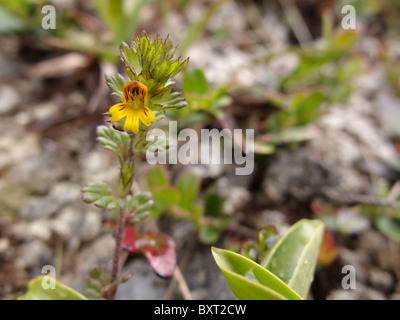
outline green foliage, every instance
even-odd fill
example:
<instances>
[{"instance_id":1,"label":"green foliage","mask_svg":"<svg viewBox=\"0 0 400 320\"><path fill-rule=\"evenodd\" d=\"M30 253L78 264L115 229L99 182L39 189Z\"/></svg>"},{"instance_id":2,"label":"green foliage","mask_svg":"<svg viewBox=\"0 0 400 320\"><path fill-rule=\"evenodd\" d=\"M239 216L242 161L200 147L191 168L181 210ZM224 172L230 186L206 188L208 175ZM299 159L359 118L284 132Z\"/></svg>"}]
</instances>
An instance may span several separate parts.
<instances>
[{"instance_id":1,"label":"green foliage","mask_svg":"<svg viewBox=\"0 0 400 320\"><path fill-rule=\"evenodd\" d=\"M90 183L89 185L82 189L82 200L86 203L93 204L97 207L102 208L106 208L110 210L121 207L121 200L117 199L112 193L110 188L107 184L103 183Z\"/></svg>"},{"instance_id":2,"label":"green foliage","mask_svg":"<svg viewBox=\"0 0 400 320\"><path fill-rule=\"evenodd\" d=\"M354 49L358 39L358 33L353 31L346 31L340 30L335 33L330 31L333 27L332 22L323 17L324 30L324 37L320 42L302 47L293 47L282 52L270 54L256 60L258 62L267 62L288 53L297 55L299 61L296 68L289 74L277 80L280 94L274 95L269 102L279 109L268 118L265 123L266 135L255 144L255 151L264 154L269 154L274 152L277 146L284 144L290 144L302 142L311 138L313 134L312 125L318 121L322 115L327 112L333 103L346 103L353 92L353 78L361 72L361 57L355 53Z\"/></svg>"},{"instance_id":3,"label":"green foliage","mask_svg":"<svg viewBox=\"0 0 400 320\"><path fill-rule=\"evenodd\" d=\"M186 70L183 80L182 90L186 93L202 94L206 94L208 91L208 83L206 78L202 70L200 69L195 68L195 69Z\"/></svg>"},{"instance_id":4,"label":"green foliage","mask_svg":"<svg viewBox=\"0 0 400 320\"><path fill-rule=\"evenodd\" d=\"M129 140L129 136L126 132L122 132L105 126L98 126L97 129L98 140L106 149L116 153L119 157L123 158L125 154L128 150Z\"/></svg>"},{"instance_id":5,"label":"green foliage","mask_svg":"<svg viewBox=\"0 0 400 320\"><path fill-rule=\"evenodd\" d=\"M214 258L224 274L227 281L235 295L241 299L306 299L312 280L317 261L320 246L323 234L324 226L322 221L302 219L293 225L269 250L263 261L259 264L243 256L227 250L213 249Z\"/></svg>"},{"instance_id":6,"label":"green foliage","mask_svg":"<svg viewBox=\"0 0 400 320\"><path fill-rule=\"evenodd\" d=\"M324 95L325 99L332 101L346 101L348 97L348 92L351 91L351 80L356 72L360 70L360 58L351 53L354 47L358 38L358 34L353 31L340 31L335 35L327 39L323 39L322 45L312 45L297 50L300 61L297 67L292 73L281 80L280 86L284 92L293 92L296 90L308 90L319 91ZM338 93L344 93L339 96Z\"/></svg>"},{"instance_id":7,"label":"green foliage","mask_svg":"<svg viewBox=\"0 0 400 320\"><path fill-rule=\"evenodd\" d=\"M318 220L308 220L304 219L291 226L287 233L278 240L260 264L276 275L303 298L306 299L313 277L314 271L317 261L320 246L322 239L324 227L323 223Z\"/></svg>"},{"instance_id":8,"label":"green foliage","mask_svg":"<svg viewBox=\"0 0 400 320\"><path fill-rule=\"evenodd\" d=\"M133 273L132 271L124 273L120 276L113 282L111 282L112 278L111 271L107 266L93 266L90 271L88 275L85 280L86 288L86 295L91 298L96 299L102 299L107 298L111 291L116 290L117 286L126 282L132 277Z\"/></svg>"},{"instance_id":9,"label":"green foliage","mask_svg":"<svg viewBox=\"0 0 400 320\"><path fill-rule=\"evenodd\" d=\"M317 120L321 115L321 105L323 102L323 96L320 92L306 93L300 92L302 93L297 93L292 96L287 110L285 112L281 112L271 119L269 123L269 130L274 131L281 129L299 126L303 126L311 123Z\"/></svg>"},{"instance_id":10,"label":"green foliage","mask_svg":"<svg viewBox=\"0 0 400 320\"><path fill-rule=\"evenodd\" d=\"M49 288L45 290L42 284L44 282L47 284L48 279L44 278L49 276L39 276L29 281L28 288L27 292L23 295L18 298L18 300L87 300L87 298L71 288L59 282L54 279L50 279L55 281L55 289Z\"/></svg>"},{"instance_id":11,"label":"green foliage","mask_svg":"<svg viewBox=\"0 0 400 320\"><path fill-rule=\"evenodd\" d=\"M175 49L169 37L163 40L158 36L151 38L144 33L132 41L131 46L122 41L120 48L120 56L130 79L139 81L147 87L148 91L148 96L147 105L151 108L173 109L187 106L186 100L182 97L180 92L171 92L173 84L172 78L178 74L188 63L188 59L181 61L181 57L174 59ZM122 75L117 77L107 76L107 83L114 95L122 100L123 96L122 92L123 86Z\"/></svg>"},{"instance_id":12,"label":"green foliage","mask_svg":"<svg viewBox=\"0 0 400 320\"><path fill-rule=\"evenodd\" d=\"M132 215L133 213L133 219L137 221L137 220L141 220L148 216L152 207L154 203L151 197L151 193L136 193L128 196L126 202L126 208Z\"/></svg>"},{"instance_id":13,"label":"green foliage","mask_svg":"<svg viewBox=\"0 0 400 320\"><path fill-rule=\"evenodd\" d=\"M211 87L206 78L202 70L197 68L193 69L190 69L185 72L182 83L182 90L190 107L186 109L176 112L172 109L168 114L170 118L177 119L181 127L199 123L206 124L210 120L210 116L215 117L221 116L223 112L223 107L227 106L231 103L231 99L228 94L228 90L231 86L231 84L224 84L219 86Z\"/></svg>"},{"instance_id":14,"label":"green foliage","mask_svg":"<svg viewBox=\"0 0 400 320\"><path fill-rule=\"evenodd\" d=\"M270 249L279 237L277 230L273 225L264 225L257 231L257 235L255 241L248 240L243 242L235 243L237 242L232 243L229 248L230 250L240 254L258 263L260 263Z\"/></svg>"},{"instance_id":15,"label":"green foliage","mask_svg":"<svg viewBox=\"0 0 400 320\"><path fill-rule=\"evenodd\" d=\"M255 262L243 256L228 250L218 249L213 247L212 251L215 261L223 273L233 293L241 300L301 300L301 297L275 275Z\"/></svg>"},{"instance_id":16,"label":"green foliage","mask_svg":"<svg viewBox=\"0 0 400 320\"><path fill-rule=\"evenodd\" d=\"M105 292L107 287L110 283L111 277L111 271L106 267L98 267L96 266L91 269L85 281L86 285L86 295L91 298L98 299L104 297Z\"/></svg>"},{"instance_id":17,"label":"green foliage","mask_svg":"<svg viewBox=\"0 0 400 320\"><path fill-rule=\"evenodd\" d=\"M115 97L122 101L124 100L123 92L123 88L126 82L125 78L122 75L118 74L118 76L114 76L109 74L105 76L106 82L112 93Z\"/></svg>"},{"instance_id":18,"label":"green foliage","mask_svg":"<svg viewBox=\"0 0 400 320\"><path fill-rule=\"evenodd\" d=\"M226 228L232 219L224 215L222 209L223 204L221 199L215 194L209 194L205 196L202 205L195 204L198 200L200 188L200 181L198 177L192 173L186 172L182 173L177 179L175 185L172 185L169 179L160 166L154 166L147 172L146 181L146 188L153 194L154 204L151 211L153 217L157 218L166 213L178 219L183 219L193 222L195 228L198 232L199 239L204 243L213 243L218 240L221 234Z\"/></svg>"},{"instance_id":19,"label":"green foliage","mask_svg":"<svg viewBox=\"0 0 400 320\"><path fill-rule=\"evenodd\" d=\"M318 218L324 222L328 229L334 232L339 232L347 234L355 230L359 230L360 226L364 225L369 222L382 234L395 241L400 241L400 182L396 182L390 189L389 184L386 180L379 180L374 195L359 199L360 204L344 208L347 212L347 217L339 217L339 212L342 208L336 208L330 205L326 205L319 204L320 208L318 214Z\"/></svg>"}]
</instances>

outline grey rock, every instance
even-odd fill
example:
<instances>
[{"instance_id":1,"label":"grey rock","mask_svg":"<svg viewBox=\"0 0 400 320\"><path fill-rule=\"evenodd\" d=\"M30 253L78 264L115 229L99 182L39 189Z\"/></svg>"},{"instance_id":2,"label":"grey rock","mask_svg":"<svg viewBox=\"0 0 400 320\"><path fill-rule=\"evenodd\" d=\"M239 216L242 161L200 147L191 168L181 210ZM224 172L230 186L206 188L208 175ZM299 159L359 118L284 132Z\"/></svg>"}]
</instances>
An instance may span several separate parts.
<instances>
[{"instance_id":1,"label":"grey rock","mask_svg":"<svg viewBox=\"0 0 400 320\"><path fill-rule=\"evenodd\" d=\"M357 281L355 289L338 289L333 291L327 296L327 300L387 300L386 296L380 292L368 287L361 283Z\"/></svg>"},{"instance_id":2,"label":"grey rock","mask_svg":"<svg viewBox=\"0 0 400 320\"><path fill-rule=\"evenodd\" d=\"M152 271L148 263L145 259L138 258L124 266L123 272L134 271L133 277L119 287L117 292L116 299L121 300L159 300L163 298L166 289L168 285L169 281L158 278Z\"/></svg>"},{"instance_id":3,"label":"grey rock","mask_svg":"<svg viewBox=\"0 0 400 320\"><path fill-rule=\"evenodd\" d=\"M394 280L393 276L389 273L385 271L378 268L371 268L370 272L369 273L369 279L372 287L377 290L381 292L389 292L394 285Z\"/></svg>"},{"instance_id":4,"label":"grey rock","mask_svg":"<svg viewBox=\"0 0 400 320\"><path fill-rule=\"evenodd\" d=\"M16 268L21 269L25 269L29 268L32 269L33 273L40 274L42 267L46 265L51 264L52 258L52 250L44 243L40 240L36 239L28 242L19 247L17 257L15 263Z\"/></svg>"},{"instance_id":5,"label":"grey rock","mask_svg":"<svg viewBox=\"0 0 400 320\"><path fill-rule=\"evenodd\" d=\"M271 225L275 226L277 230L279 235L281 235L285 234L288 229L290 228L290 224L288 223L287 218L285 214L279 211L275 210L264 210L262 212L258 222L258 227L262 227L264 225Z\"/></svg>"},{"instance_id":6,"label":"grey rock","mask_svg":"<svg viewBox=\"0 0 400 320\"><path fill-rule=\"evenodd\" d=\"M115 246L115 240L111 233L107 233L94 240L91 244L86 246L75 255L74 256L74 263L75 267L73 271L65 275L64 278L66 284L72 287L80 292L84 292L86 288L85 285L85 279L87 276L90 269L97 265L104 265L111 266L112 259Z\"/></svg>"},{"instance_id":7,"label":"grey rock","mask_svg":"<svg viewBox=\"0 0 400 320\"><path fill-rule=\"evenodd\" d=\"M57 184L53 187L48 195L44 197L32 197L29 204L25 207L21 208L19 215L24 218L30 220L35 219L39 217L48 217L53 214L63 206L71 202L74 202L80 199L81 191L81 186L74 184L64 182Z\"/></svg>"},{"instance_id":8,"label":"grey rock","mask_svg":"<svg viewBox=\"0 0 400 320\"><path fill-rule=\"evenodd\" d=\"M12 87L7 85L4 85L0 87L0 115L2 115L6 114L14 109L20 104L21 100L20 96L16 90Z\"/></svg>"},{"instance_id":9,"label":"grey rock","mask_svg":"<svg viewBox=\"0 0 400 320\"><path fill-rule=\"evenodd\" d=\"M340 261L343 266L350 265L354 267L356 274L355 274L357 282L367 283L369 277L367 268L370 264L367 252L356 250L358 251L354 251L343 247L338 247L339 253Z\"/></svg>"}]
</instances>

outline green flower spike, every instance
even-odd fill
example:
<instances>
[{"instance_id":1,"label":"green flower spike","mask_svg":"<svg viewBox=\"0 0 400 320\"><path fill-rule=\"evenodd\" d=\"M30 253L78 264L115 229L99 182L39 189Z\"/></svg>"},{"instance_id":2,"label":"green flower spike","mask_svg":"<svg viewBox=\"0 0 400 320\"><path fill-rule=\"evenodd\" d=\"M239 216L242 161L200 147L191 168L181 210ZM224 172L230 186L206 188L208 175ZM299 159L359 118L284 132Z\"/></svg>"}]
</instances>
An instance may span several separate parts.
<instances>
[{"instance_id":1,"label":"green flower spike","mask_svg":"<svg viewBox=\"0 0 400 320\"><path fill-rule=\"evenodd\" d=\"M189 59L181 61L181 57L174 59L175 48L168 37L164 40L157 36L151 39L145 32L141 36L132 41L131 45L122 42L120 48L120 56L130 80L129 82L120 74L116 77L109 75L106 76L106 80L109 87L115 96L123 102L111 107L109 112L112 123L118 122L117 127L123 127L125 132L131 130L136 134L139 132L139 122L141 121L146 127L160 118L167 109L180 108L187 106L187 103L181 92L171 92L174 81L171 79L180 72L187 64Z\"/></svg>"}]
</instances>

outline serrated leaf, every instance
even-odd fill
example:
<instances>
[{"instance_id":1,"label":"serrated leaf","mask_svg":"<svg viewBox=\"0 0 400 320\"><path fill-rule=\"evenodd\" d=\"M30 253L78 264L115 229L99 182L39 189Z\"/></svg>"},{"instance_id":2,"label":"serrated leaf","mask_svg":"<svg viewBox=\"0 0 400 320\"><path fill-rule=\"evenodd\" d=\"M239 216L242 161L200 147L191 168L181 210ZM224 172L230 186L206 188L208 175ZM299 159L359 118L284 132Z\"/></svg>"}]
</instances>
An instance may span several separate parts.
<instances>
[{"instance_id":1,"label":"serrated leaf","mask_svg":"<svg viewBox=\"0 0 400 320\"><path fill-rule=\"evenodd\" d=\"M131 195L127 197L126 206L127 210L132 213L134 214L135 218L139 220L143 218L149 214L152 207L154 203L152 199L151 198L151 194L149 193L136 193L133 195Z\"/></svg>"},{"instance_id":2,"label":"serrated leaf","mask_svg":"<svg viewBox=\"0 0 400 320\"><path fill-rule=\"evenodd\" d=\"M82 191L84 194L85 199L84 201L88 203L92 203L96 201L102 197L111 195L111 190L109 186L105 183L90 183L89 185L85 187Z\"/></svg>"},{"instance_id":3,"label":"serrated leaf","mask_svg":"<svg viewBox=\"0 0 400 320\"><path fill-rule=\"evenodd\" d=\"M176 66L175 64L173 68L170 68L171 71L169 75L170 78L174 77L177 74L185 68L189 61L189 58L188 58L182 62L179 61L179 59L178 59L178 63Z\"/></svg>"},{"instance_id":4,"label":"serrated leaf","mask_svg":"<svg viewBox=\"0 0 400 320\"><path fill-rule=\"evenodd\" d=\"M223 273L233 293L241 300L301 300L301 297L276 276L272 273L258 264L248 258L234 252L213 247L212 252L214 258L217 264Z\"/></svg>"},{"instance_id":5,"label":"serrated leaf","mask_svg":"<svg viewBox=\"0 0 400 320\"><path fill-rule=\"evenodd\" d=\"M276 275L304 299L306 298L313 279L314 272L317 261L324 228L324 224L318 220L314 220L302 219L293 225L275 244L262 262L261 265Z\"/></svg>"},{"instance_id":6,"label":"serrated leaf","mask_svg":"<svg viewBox=\"0 0 400 320\"><path fill-rule=\"evenodd\" d=\"M114 209L121 206L120 200L119 200L112 195L111 190L107 184L103 183L90 183L89 185L82 189L82 200L86 203L93 204L98 207L101 208Z\"/></svg>"},{"instance_id":7,"label":"serrated leaf","mask_svg":"<svg viewBox=\"0 0 400 320\"><path fill-rule=\"evenodd\" d=\"M118 74L118 76L116 77L112 75L107 75L105 76L106 82L108 86L112 92L112 95L116 96L119 100L124 101L123 90L124 84L125 86L126 81L122 75Z\"/></svg>"},{"instance_id":8,"label":"serrated leaf","mask_svg":"<svg viewBox=\"0 0 400 320\"><path fill-rule=\"evenodd\" d=\"M121 60L124 64L126 67L130 67L130 70L135 73L133 74L136 76L141 73L142 69L142 65L139 56L135 50L124 42L122 42L120 48L120 54Z\"/></svg>"},{"instance_id":9,"label":"serrated leaf","mask_svg":"<svg viewBox=\"0 0 400 320\"><path fill-rule=\"evenodd\" d=\"M114 152L121 157L123 157L127 151L129 143L129 136L126 132L122 132L118 130L104 126L99 126L97 129L98 140L106 149Z\"/></svg>"},{"instance_id":10,"label":"serrated leaf","mask_svg":"<svg viewBox=\"0 0 400 320\"><path fill-rule=\"evenodd\" d=\"M110 269L106 266L93 266L90 270L85 282L87 288L86 291L86 295L93 298L102 298L105 288L110 284L111 278L111 273Z\"/></svg>"},{"instance_id":11,"label":"serrated leaf","mask_svg":"<svg viewBox=\"0 0 400 320\"><path fill-rule=\"evenodd\" d=\"M156 105L161 107L164 109L179 109L187 106L188 105L184 97L180 96L183 94L180 92L174 92L158 100L155 104Z\"/></svg>"},{"instance_id":12,"label":"serrated leaf","mask_svg":"<svg viewBox=\"0 0 400 320\"><path fill-rule=\"evenodd\" d=\"M43 285L43 281L45 282L47 281L45 277L50 277L48 276L40 276L31 280L28 285L28 289L26 293L18 298L18 300L88 300L83 295L69 287L59 282L55 279L51 279L51 281L55 281L55 289L50 289L52 288L45 289Z\"/></svg>"},{"instance_id":13,"label":"serrated leaf","mask_svg":"<svg viewBox=\"0 0 400 320\"><path fill-rule=\"evenodd\" d=\"M152 136L151 139L147 138L147 142L145 145L145 150L142 151L145 153L155 154L157 152L161 152L169 149L170 147L169 139L165 137L156 136Z\"/></svg>"}]
</instances>

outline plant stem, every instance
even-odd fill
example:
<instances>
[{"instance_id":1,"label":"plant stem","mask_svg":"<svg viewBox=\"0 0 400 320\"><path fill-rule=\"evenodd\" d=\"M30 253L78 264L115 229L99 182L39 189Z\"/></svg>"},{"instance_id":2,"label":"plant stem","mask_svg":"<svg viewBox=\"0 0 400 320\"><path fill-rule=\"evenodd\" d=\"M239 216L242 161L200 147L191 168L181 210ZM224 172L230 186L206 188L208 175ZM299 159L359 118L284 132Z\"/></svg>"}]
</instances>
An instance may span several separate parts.
<instances>
[{"instance_id":1,"label":"plant stem","mask_svg":"<svg viewBox=\"0 0 400 320\"><path fill-rule=\"evenodd\" d=\"M114 250L114 254L112 263L112 267L111 278L110 283L116 283L115 286L112 286L105 295L108 300L114 300L118 288L118 284L117 280L120 267L120 261L122 250L122 245L127 221L126 217L127 213L125 207L121 207L119 213L116 230L116 245ZM130 134L129 146L124 160L129 162L132 167L134 164L134 154L133 150L134 140L135 135ZM120 182L129 181L129 186L123 189L125 190L124 194L120 194L120 198L126 199L130 191L133 181L134 173L133 169L131 177L125 177L121 169Z\"/></svg>"},{"instance_id":2,"label":"plant stem","mask_svg":"<svg viewBox=\"0 0 400 320\"><path fill-rule=\"evenodd\" d=\"M112 270L111 279L110 283L114 283L117 279L119 271L120 265L120 258L122 251L122 245L126 224L126 215L125 208L121 208L119 213L119 217L117 226L116 241L112 265ZM110 300L114 300L117 290L118 286L117 285L111 289L107 294L107 298Z\"/></svg>"}]
</instances>

